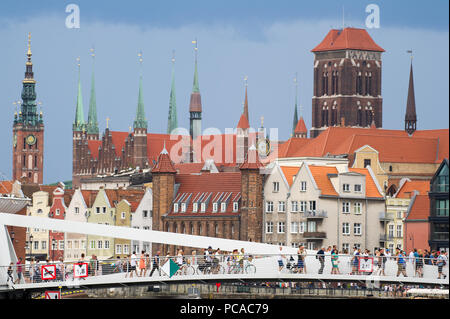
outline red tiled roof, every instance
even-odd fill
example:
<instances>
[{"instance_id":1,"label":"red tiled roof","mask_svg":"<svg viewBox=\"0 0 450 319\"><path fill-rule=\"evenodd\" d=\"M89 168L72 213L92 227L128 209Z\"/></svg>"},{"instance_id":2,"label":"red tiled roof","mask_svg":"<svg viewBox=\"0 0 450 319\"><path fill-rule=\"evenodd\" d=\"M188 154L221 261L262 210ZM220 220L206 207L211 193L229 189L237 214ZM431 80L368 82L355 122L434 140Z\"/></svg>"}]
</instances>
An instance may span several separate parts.
<instances>
[{"instance_id":1,"label":"red tiled roof","mask_svg":"<svg viewBox=\"0 0 450 319\"><path fill-rule=\"evenodd\" d=\"M318 187L321 191L321 195L339 196L338 195L327 174L338 174L336 167L323 166L309 165L309 169Z\"/></svg>"},{"instance_id":2,"label":"red tiled roof","mask_svg":"<svg viewBox=\"0 0 450 319\"><path fill-rule=\"evenodd\" d=\"M181 212L181 204L177 213L173 213L173 204L172 206L169 215L174 216L204 216L239 215L239 212L233 212L233 200L240 199L241 183L241 172L223 172L215 173L203 172L199 174L176 174L176 183L180 185L174 201L186 201L189 197L189 202L184 213ZM228 199L227 207L225 212L221 212L221 208L219 204L217 213L213 213L213 201L219 199L224 200ZM204 213L200 212L201 208L200 203L198 206L198 212L193 213L193 201L205 201L210 199Z\"/></svg>"},{"instance_id":3,"label":"red tiled roof","mask_svg":"<svg viewBox=\"0 0 450 319\"><path fill-rule=\"evenodd\" d=\"M383 196L379 191L375 183L367 168L349 168L349 172L354 172L365 175L366 177L365 181L366 187L366 197L371 198L383 198Z\"/></svg>"},{"instance_id":4,"label":"red tiled roof","mask_svg":"<svg viewBox=\"0 0 450 319\"><path fill-rule=\"evenodd\" d=\"M93 204L97 195L98 191L96 190L81 190L82 195L85 202L86 206L90 208Z\"/></svg>"},{"instance_id":5,"label":"red tiled roof","mask_svg":"<svg viewBox=\"0 0 450 319\"><path fill-rule=\"evenodd\" d=\"M295 157L295 155L298 151L300 149L310 142L310 139L302 138L291 137L290 139L283 143L279 145L278 150L278 157L280 158L291 157Z\"/></svg>"},{"instance_id":6,"label":"red tiled roof","mask_svg":"<svg viewBox=\"0 0 450 319\"><path fill-rule=\"evenodd\" d=\"M122 154L122 150L125 145L125 141L130 134L133 135L133 133L124 132L116 131L110 131L113 145L115 146L115 151L117 156L120 157Z\"/></svg>"},{"instance_id":7,"label":"red tiled roof","mask_svg":"<svg viewBox=\"0 0 450 319\"><path fill-rule=\"evenodd\" d=\"M304 141L299 143L297 147L290 146L288 153L284 147L285 142L279 149L285 151L279 153L279 157L320 157L330 154L335 155L346 154L353 155L354 151L365 145L369 145L379 152L380 162L432 163L440 163L442 159L448 157L449 145L448 147L449 135L449 130L416 131L411 137L403 130L372 129L364 128L336 127L329 127L314 139L303 139Z\"/></svg>"},{"instance_id":8,"label":"red tiled roof","mask_svg":"<svg viewBox=\"0 0 450 319\"><path fill-rule=\"evenodd\" d=\"M134 189L105 189L105 192L108 199L111 207L116 207L119 202L124 199L128 201L130 204L132 208L133 206L132 202L133 203L137 202L139 203L142 198L143 197L145 192L144 190Z\"/></svg>"},{"instance_id":9,"label":"red tiled roof","mask_svg":"<svg viewBox=\"0 0 450 319\"><path fill-rule=\"evenodd\" d=\"M430 203L428 195L417 195L414 201L407 214L406 221L415 220L427 220L430 214Z\"/></svg>"},{"instance_id":10,"label":"red tiled roof","mask_svg":"<svg viewBox=\"0 0 450 319\"><path fill-rule=\"evenodd\" d=\"M386 51L374 42L374 41L365 29L352 28L348 27L341 30L334 29L330 30L326 36L319 45L318 45L311 51L314 52L329 51L340 50L353 49L357 50L372 51L382 52Z\"/></svg>"},{"instance_id":11,"label":"red tiled roof","mask_svg":"<svg viewBox=\"0 0 450 319\"><path fill-rule=\"evenodd\" d=\"M427 195L430 189L430 181L428 180L413 180L411 181L406 181L398 191L396 197L399 198L411 198L413 195L414 191L418 191L420 195Z\"/></svg>"},{"instance_id":12,"label":"red tiled roof","mask_svg":"<svg viewBox=\"0 0 450 319\"><path fill-rule=\"evenodd\" d=\"M13 186L13 182L9 181L0 181L0 194L11 194Z\"/></svg>"},{"instance_id":13,"label":"red tiled roof","mask_svg":"<svg viewBox=\"0 0 450 319\"><path fill-rule=\"evenodd\" d=\"M183 174L200 173L205 163L179 163L174 165L176 170L178 174Z\"/></svg>"},{"instance_id":14,"label":"red tiled roof","mask_svg":"<svg viewBox=\"0 0 450 319\"><path fill-rule=\"evenodd\" d=\"M175 173L177 172L172 161L171 160L167 151L164 149L160 154L158 158L157 162L150 172L154 173Z\"/></svg>"},{"instance_id":15,"label":"red tiled roof","mask_svg":"<svg viewBox=\"0 0 450 319\"><path fill-rule=\"evenodd\" d=\"M101 148L102 142L101 140L88 140L88 147L91 154L91 157L94 159L98 159L99 149L100 146Z\"/></svg>"},{"instance_id":16,"label":"red tiled roof","mask_svg":"<svg viewBox=\"0 0 450 319\"><path fill-rule=\"evenodd\" d=\"M280 167L290 187L292 185L294 177L298 172L300 168L301 167L284 166L282 166Z\"/></svg>"},{"instance_id":17,"label":"red tiled roof","mask_svg":"<svg viewBox=\"0 0 450 319\"><path fill-rule=\"evenodd\" d=\"M294 131L296 133L307 133L307 129L303 118L302 115L298 121L298 122Z\"/></svg>"}]
</instances>

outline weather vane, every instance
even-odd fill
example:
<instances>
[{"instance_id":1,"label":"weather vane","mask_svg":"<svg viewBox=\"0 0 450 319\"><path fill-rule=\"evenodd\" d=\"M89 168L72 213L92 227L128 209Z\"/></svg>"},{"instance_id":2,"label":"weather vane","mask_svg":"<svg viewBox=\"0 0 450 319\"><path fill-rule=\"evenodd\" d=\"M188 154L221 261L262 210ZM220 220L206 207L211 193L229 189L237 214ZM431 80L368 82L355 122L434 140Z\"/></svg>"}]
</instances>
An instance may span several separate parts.
<instances>
[{"instance_id":1,"label":"weather vane","mask_svg":"<svg viewBox=\"0 0 450 319\"><path fill-rule=\"evenodd\" d=\"M413 59L413 50L411 49L412 50L407 50L407 54L408 52L411 56L410 55L412 61Z\"/></svg>"},{"instance_id":2,"label":"weather vane","mask_svg":"<svg viewBox=\"0 0 450 319\"><path fill-rule=\"evenodd\" d=\"M248 75L244 76L244 84L247 88L248 84L248 76L246 76Z\"/></svg>"}]
</instances>

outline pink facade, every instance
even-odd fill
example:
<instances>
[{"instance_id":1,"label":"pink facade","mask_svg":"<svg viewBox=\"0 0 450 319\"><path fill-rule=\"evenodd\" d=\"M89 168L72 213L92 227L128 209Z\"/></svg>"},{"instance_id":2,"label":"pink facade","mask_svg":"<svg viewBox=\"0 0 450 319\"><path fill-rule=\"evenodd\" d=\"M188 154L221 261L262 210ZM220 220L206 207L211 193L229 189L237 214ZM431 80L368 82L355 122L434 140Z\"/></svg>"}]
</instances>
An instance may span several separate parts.
<instances>
[{"instance_id":1,"label":"pink facade","mask_svg":"<svg viewBox=\"0 0 450 319\"><path fill-rule=\"evenodd\" d=\"M60 258L64 258L64 232L57 232L49 231L49 255L50 260L59 260ZM53 202L49 212L49 218L62 219L62 221L65 217L65 213L67 208L64 202L64 190L59 187L53 192Z\"/></svg>"},{"instance_id":2,"label":"pink facade","mask_svg":"<svg viewBox=\"0 0 450 319\"><path fill-rule=\"evenodd\" d=\"M428 241L429 237L429 225L428 221L409 221L407 220L404 225L405 225L404 238L404 243L405 251L408 253L415 248L418 250L422 250L422 253L426 249L430 249Z\"/></svg>"}]
</instances>

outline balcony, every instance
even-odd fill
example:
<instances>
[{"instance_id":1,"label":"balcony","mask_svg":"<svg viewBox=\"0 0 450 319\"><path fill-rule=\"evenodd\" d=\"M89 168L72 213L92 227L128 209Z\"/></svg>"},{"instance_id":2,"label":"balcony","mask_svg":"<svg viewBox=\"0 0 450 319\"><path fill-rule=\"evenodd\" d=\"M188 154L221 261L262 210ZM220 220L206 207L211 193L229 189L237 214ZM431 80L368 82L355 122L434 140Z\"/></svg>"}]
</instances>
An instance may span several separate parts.
<instances>
[{"instance_id":1,"label":"balcony","mask_svg":"<svg viewBox=\"0 0 450 319\"><path fill-rule=\"evenodd\" d=\"M380 234L380 238L379 241L382 242L390 241L394 240L394 236L390 235L382 234L381 236Z\"/></svg>"},{"instance_id":2,"label":"balcony","mask_svg":"<svg viewBox=\"0 0 450 319\"><path fill-rule=\"evenodd\" d=\"M326 238L326 233L324 232L304 232L303 235L304 239L317 240L321 240Z\"/></svg>"},{"instance_id":3,"label":"balcony","mask_svg":"<svg viewBox=\"0 0 450 319\"><path fill-rule=\"evenodd\" d=\"M393 213L380 212L379 214L379 218L380 222L387 222L392 221L394 220L394 216Z\"/></svg>"},{"instance_id":4,"label":"balcony","mask_svg":"<svg viewBox=\"0 0 450 319\"><path fill-rule=\"evenodd\" d=\"M303 213L304 217L308 219L320 219L327 218L327 212L323 210L321 211L308 211Z\"/></svg>"}]
</instances>

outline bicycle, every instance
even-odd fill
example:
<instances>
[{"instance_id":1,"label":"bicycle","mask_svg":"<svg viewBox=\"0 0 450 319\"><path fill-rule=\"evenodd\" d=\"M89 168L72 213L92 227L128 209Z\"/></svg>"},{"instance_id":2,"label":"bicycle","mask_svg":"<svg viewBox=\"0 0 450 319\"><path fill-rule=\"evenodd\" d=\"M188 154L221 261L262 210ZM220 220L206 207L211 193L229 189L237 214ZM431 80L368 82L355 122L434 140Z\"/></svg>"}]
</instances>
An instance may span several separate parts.
<instances>
[{"instance_id":1,"label":"bicycle","mask_svg":"<svg viewBox=\"0 0 450 319\"><path fill-rule=\"evenodd\" d=\"M209 263L205 263L199 265L196 272L197 272L198 275L217 274L224 274L225 272L225 268L220 264L213 264L215 263L207 264Z\"/></svg>"}]
</instances>

